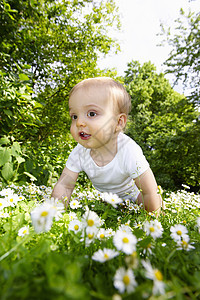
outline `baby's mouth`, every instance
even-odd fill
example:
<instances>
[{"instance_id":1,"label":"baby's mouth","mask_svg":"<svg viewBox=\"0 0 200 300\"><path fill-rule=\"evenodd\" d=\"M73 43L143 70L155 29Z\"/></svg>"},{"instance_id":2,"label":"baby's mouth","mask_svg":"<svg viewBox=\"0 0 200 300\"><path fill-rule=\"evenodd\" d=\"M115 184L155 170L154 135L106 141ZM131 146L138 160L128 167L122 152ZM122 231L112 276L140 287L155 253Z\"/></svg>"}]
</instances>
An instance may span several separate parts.
<instances>
[{"instance_id":1,"label":"baby's mouth","mask_svg":"<svg viewBox=\"0 0 200 300\"><path fill-rule=\"evenodd\" d=\"M86 140L90 138L91 135L84 132L80 132L79 135L81 138L82 139Z\"/></svg>"}]
</instances>

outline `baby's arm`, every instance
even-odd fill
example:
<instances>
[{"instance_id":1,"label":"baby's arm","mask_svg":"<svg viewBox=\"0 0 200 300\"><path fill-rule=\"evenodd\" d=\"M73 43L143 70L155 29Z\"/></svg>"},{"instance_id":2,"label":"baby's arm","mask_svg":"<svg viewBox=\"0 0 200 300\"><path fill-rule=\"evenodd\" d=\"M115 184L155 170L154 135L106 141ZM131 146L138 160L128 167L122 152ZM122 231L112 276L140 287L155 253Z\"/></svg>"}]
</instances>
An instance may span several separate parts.
<instances>
[{"instance_id":1,"label":"baby's arm","mask_svg":"<svg viewBox=\"0 0 200 300\"><path fill-rule=\"evenodd\" d=\"M150 168L137 178L136 177L135 182L137 186L140 191L140 193L137 199L138 203L143 203L145 207L146 210L150 212L152 211L156 211L159 213L162 206L162 199L160 195L159 193L158 195L158 187L155 178L151 169Z\"/></svg>"},{"instance_id":2,"label":"baby's arm","mask_svg":"<svg viewBox=\"0 0 200 300\"><path fill-rule=\"evenodd\" d=\"M68 205L71 197L71 195L75 186L77 178L79 173L74 172L65 167L61 175L53 189L51 197L64 201L64 203L66 207L66 209ZM67 197L67 201L63 200L66 196Z\"/></svg>"}]
</instances>

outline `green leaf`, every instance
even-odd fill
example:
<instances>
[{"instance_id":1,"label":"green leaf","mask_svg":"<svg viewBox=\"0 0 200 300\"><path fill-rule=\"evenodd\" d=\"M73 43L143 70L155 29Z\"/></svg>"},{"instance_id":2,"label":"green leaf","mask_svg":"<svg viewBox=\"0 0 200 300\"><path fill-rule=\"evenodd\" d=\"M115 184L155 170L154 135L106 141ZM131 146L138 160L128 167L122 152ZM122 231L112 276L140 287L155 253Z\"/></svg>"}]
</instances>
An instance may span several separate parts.
<instances>
[{"instance_id":1,"label":"green leaf","mask_svg":"<svg viewBox=\"0 0 200 300\"><path fill-rule=\"evenodd\" d=\"M26 161L25 160L23 157L19 156L17 156L16 159L19 165L20 164L22 163Z\"/></svg>"},{"instance_id":2,"label":"green leaf","mask_svg":"<svg viewBox=\"0 0 200 300\"><path fill-rule=\"evenodd\" d=\"M9 162L7 162L3 167L1 172L3 177L6 181L8 181L13 177L14 173L13 168L13 164Z\"/></svg>"},{"instance_id":3,"label":"green leaf","mask_svg":"<svg viewBox=\"0 0 200 300\"><path fill-rule=\"evenodd\" d=\"M5 149L1 148L0 151L0 166L1 166L11 161L11 156L10 149L6 149L5 147Z\"/></svg>"},{"instance_id":4,"label":"green leaf","mask_svg":"<svg viewBox=\"0 0 200 300\"><path fill-rule=\"evenodd\" d=\"M0 140L0 144L9 144L10 142L9 138L5 136L6 137L1 138Z\"/></svg>"},{"instance_id":5,"label":"green leaf","mask_svg":"<svg viewBox=\"0 0 200 300\"><path fill-rule=\"evenodd\" d=\"M18 142L14 142L11 148L12 149L17 152L20 153L21 152L21 148L19 143Z\"/></svg>"},{"instance_id":6,"label":"green leaf","mask_svg":"<svg viewBox=\"0 0 200 300\"><path fill-rule=\"evenodd\" d=\"M25 74L21 73L20 75L19 73L19 79L22 81L29 81L29 77Z\"/></svg>"},{"instance_id":7,"label":"green leaf","mask_svg":"<svg viewBox=\"0 0 200 300\"><path fill-rule=\"evenodd\" d=\"M37 181L37 178L35 177L31 174L27 172L23 172L23 173L35 181Z\"/></svg>"}]
</instances>

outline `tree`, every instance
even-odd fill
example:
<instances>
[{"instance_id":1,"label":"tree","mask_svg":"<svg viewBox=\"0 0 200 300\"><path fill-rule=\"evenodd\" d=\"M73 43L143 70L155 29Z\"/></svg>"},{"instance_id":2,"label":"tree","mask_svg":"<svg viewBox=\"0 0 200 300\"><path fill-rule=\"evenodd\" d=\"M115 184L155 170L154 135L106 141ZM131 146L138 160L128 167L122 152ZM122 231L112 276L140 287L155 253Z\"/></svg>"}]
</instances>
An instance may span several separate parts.
<instances>
[{"instance_id":1,"label":"tree","mask_svg":"<svg viewBox=\"0 0 200 300\"><path fill-rule=\"evenodd\" d=\"M173 90L168 81L163 74L156 74L156 68L150 63L145 63L142 67L137 61L132 61L128 66L124 80L126 88L130 95L132 100L132 108L127 128L127 134L133 138L142 148L156 176L158 183L166 189L174 188L180 188L183 183L188 184L194 187L198 187L198 183L200 178L200 165L199 161L200 155L200 142L199 140L200 126L198 119L198 113L195 107L194 103L190 102L184 95L181 95Z\"/></svg>"},{"instance_id":2,"label":"tree","mask_svg":"<svg viewBox=\"0 0 200 300\"><path fill-rule=\"evenodd\" d=\"M167 60L166 60L165 64L167 68L165 73L172 73L175 77L175 83L181 80L189 92L189 98L196 103L200 105L200 88L199 90L200 82L200 52L199 48L200 40L200 16L199 12L196 13L190 12L186 15L182 8L180 11L180 18L174 21L177 25L174 30L170 28L165 28L162 24L162 35L166 36L165 42L172 46L172 49Z\"/></svg>"},{"instance_id":3,"label":"tree","mask_svg":"<svg viewBox=\"0 0 200 300\"><path fill-rule=\"evenodd\" d=\"M118 51L118 44L108 36L108 27L118 29L120 25L115 4L113 0L100 0L96 1L86 0L63 0L59 1L45 0L40 1L32 0L13 0L15 1L4 0L1 4L2 9L0 13L0 18L1 24L0 31L1 35L0 46L1 59L0 66L4 73L8 73L19 74L18 69L22 69L24 73L28 75L29 79L29 83L33 90L32 97L43 106L38 115L41 122L37 132L34 137L37 140L44 140L49 136L58 136L66 131L69 127L69 118L67 118L67 100L70 89L79 81L87 77L93 77L103 73L97 68L97 61L100 54L106 54L111 51Z\"/></svg>"}]
</instances>

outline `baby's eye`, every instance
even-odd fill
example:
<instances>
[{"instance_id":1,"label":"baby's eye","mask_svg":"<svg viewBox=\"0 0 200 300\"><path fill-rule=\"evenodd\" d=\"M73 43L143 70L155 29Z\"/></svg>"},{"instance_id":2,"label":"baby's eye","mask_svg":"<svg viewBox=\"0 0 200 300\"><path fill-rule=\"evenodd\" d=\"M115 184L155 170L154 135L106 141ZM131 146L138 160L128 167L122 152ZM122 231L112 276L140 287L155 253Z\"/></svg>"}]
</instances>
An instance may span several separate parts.
<instances>
[{"instance_id":1,"label":"baby's eye","mask_svg":"<svg viewBox=\"0 0 200 300\"><path fill-rule=\"evenodd\" d=\"M71 115L71 119L73 120L77 119L77 115Z\"/></svg>"},{"instance_id":2,"label":"baby's eye","mask_svg":"<svg viewBox=\"0 0 200 300\"><path fill-rule=\"evenodd\" d=\"M90 117L93 117L97 115L96 112L91 111L90 113L89 111L87 115Z\"/></svg>"}]
</instances>

